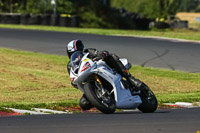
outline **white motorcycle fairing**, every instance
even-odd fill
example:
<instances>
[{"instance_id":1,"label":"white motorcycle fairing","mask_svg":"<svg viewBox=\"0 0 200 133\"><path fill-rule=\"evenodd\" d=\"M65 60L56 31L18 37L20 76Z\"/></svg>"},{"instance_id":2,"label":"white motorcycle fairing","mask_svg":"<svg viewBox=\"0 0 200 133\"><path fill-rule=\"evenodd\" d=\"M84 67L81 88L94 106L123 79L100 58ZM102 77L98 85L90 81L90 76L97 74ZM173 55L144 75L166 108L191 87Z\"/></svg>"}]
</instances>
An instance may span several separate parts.
<instances>
[{"instance_id":1,"label":"white motorcycle fairing","mask_svg":"<svg viewBox=\"0 0 200 133\"><path fill-rule=\"evenodd\" d=\"M79 64L79 68L78 72L75 72L72 67L70 73L70 75L71 81L78 86L78 87L84 94L83 84L85 81L90 75L94 74L98 75L103 78L107 81L112 85L113 89L111 92L114 92L114 96L116 104L116 108L121 109L136 109L142 102L140 96L137 95L133 96L131 94L130 90L127 88L125 88L122 82L123 79L122 79L121 75L115 72L111 69L109 67L105 62L101 60L93 62L91 59L87 58L87 55L89 54L85 54L82 58ZM127 59L123 58L125 59L120 59L126 68L130 69L130 65L127 60Z\"/></svg>"}]
</instances>

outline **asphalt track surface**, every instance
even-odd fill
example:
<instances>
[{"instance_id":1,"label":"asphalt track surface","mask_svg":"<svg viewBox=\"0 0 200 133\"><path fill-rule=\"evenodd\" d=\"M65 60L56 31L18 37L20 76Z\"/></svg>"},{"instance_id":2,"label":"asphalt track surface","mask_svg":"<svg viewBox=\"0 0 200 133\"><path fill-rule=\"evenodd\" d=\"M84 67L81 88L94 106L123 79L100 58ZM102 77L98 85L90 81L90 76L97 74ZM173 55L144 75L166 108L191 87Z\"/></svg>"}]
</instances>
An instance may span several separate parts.
<instances>
[{"instance_id":1,"label":"asphalt track surface","mask_svg":"<svg viewBox=\"0 0 200 133\"><path fill-rule=\"evenodd\" d=\"M107 50L120 56L128 58L130 62L137 65L158 67L191 72L200 72L200 44L190 42L179 42L166 40L150 39L131 37L126 37L106 36L85 34L81 34L58 32L34 31L26 30L22 30L0 29L0 47L3 47L29 51L54 54L65 55L65 49L66 43L73 39L81 39L89 47L93 47L102 50ZM149 113L145 114L138 111L132 112L126 112L107 115L99 113L91 114L47 115L0 117L0 133L75 133L125 133L131 132L140 133L172 133L170 132L179 133L195 133L200 130L200 108L194 108L192 109L175 109L171 110L165 109L160 109L153 113Z\"/></svg>"},{"instance_id":2,"label":"asphalt track surface","mask_svg":"<svg viewBox=\"0 0 200 133\"><path fill-rule=\"evenodd\" d=\"M147 113L145 114L137 111L133 112L128 112L112 114L108 115L99 113L91 114L85 114L51 115L24 116L4 117L0 117L0 132L3 133L197 133L197 131L200 131L200 117L199 108L185 109L163 110L159 110L154 113Z\"/></svg>"},{"instance_id":3,"label":"asphalt track surface","mask_svg":"<svg viewBox=\"0 0 200 133\"><path fill-rule=\"evenodd\" d=\"M190 42L181 42L174 40L167 40L148 38L126 37L97 35L87 34L60 32L37 31L25 30L0 29L0 47L4 47L30 51L53 54L66 55L66 43L74 39L81 39L87 48L95 48L99 50L106 50L111 53L115 53L121 57L126 57L131 63L135 65L155 67L160 68L165 68L173 70L178 70L196 73L200 73L200 43Z\"/></svg>"}]
</instances>

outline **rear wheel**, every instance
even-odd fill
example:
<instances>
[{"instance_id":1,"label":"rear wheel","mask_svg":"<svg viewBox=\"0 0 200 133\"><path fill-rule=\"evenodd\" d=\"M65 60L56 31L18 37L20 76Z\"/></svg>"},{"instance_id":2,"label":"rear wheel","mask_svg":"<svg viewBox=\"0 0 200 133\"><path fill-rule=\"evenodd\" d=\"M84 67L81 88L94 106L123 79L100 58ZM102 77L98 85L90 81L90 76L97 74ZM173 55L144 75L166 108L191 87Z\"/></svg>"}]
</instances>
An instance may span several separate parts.
<instances>
[{"instance_id":1,"label":"rear wheel","mask_svg":"<svg viewBox=\"0 0 200 133\"><path fill-rule=\"evenodd\" d=\"M142 86L141 90L141 94L140 95L142 102L142 104L137 108L144 113L151 113L156 111L157 107L158 106L156 97L149 87L143 83L142 82L141 88Z\"/></svg>"},{"instance_id":2,"label":"rear wheel","mask_svg":"<svg viewBox=\"0 0 200 133\"><path fill-rule=\"evenodd\" d=\"M110 114L115 112L116 107L115 105L115 101L112 95L110 95L106 92L107 93L103 93L101 89L97 87L95 83L96 81L92 82L90 82L85 84L84 87L85 93L87 97L91 104L95 106L97 109L106 114Z\"/></svg>"}]
</instances>

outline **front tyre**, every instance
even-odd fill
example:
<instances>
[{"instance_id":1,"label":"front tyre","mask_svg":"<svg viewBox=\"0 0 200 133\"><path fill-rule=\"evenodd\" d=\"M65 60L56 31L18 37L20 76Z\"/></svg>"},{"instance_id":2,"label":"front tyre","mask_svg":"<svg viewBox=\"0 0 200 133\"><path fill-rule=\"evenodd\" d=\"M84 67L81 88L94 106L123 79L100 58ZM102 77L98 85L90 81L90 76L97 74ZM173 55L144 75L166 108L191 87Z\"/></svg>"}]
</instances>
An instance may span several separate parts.
<instances>
[{"instance_id":1,"label":"front tyre","mask_svg":"<svg viewBox=\"0 0 200 133\"><path fill-rule=\"evenodd\" d=\"M86 83L84 86L85 93L87 97L91 104L95 106L97 109L106 114L110 114L115 112L116 106L115 107L115 102L114 98L110 95L104 94L103 96L101 90L99 90L99 89L95 84L95 82L88 82L90 83Z\"/></svg>"},{"instance_id":2,"label":"front tyre","mask_svg":"<svg viewBox=\"0 0 200 133\"><path fill-rule=\"evenodd\" d=\"M142 102L142 104L137 108L144 113L152 113L156 111L158 105L156 97L149 87L143 83L142 82L141 88L142 86L141 90L141 94L140 95Z\"/></svg>"}]
</instances>

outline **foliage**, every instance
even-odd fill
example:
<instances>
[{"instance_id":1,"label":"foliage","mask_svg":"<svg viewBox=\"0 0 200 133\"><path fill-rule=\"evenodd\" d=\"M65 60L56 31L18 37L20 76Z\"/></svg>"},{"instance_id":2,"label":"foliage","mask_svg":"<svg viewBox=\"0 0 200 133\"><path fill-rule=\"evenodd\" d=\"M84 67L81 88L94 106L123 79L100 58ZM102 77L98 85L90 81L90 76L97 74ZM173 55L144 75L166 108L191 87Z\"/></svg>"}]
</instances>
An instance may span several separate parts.
<instances>
[{"instance_id":1,"label":"foliage","mask_svg":"<svg viewBox=\"0 0 200 133\"><path fill-rule=\"evenodd\" d=\"M103 28L124 28L124 27L128 28L132 28L131 20L127 20L127 18L123 17L121 17L119 11L112 8L110 8L109 3L107 5L103 4L103 2L99 0L86 0L83 2L74 2L74 3L76 10L76 14L78 14L80 16L81 20L81 26L84 27ZM121 26L122 25L124 26Z\"/></svg>"},{"instance_id":2,"label":"foliage","mask_svg":"<svg viewBox=\"0 0 200 133\"><path fill-rule=\"evenodd\" d=\"M104 5L98 0L86 0L83 2L74 2L74 4L76 9L75 13L79 15L81 22L81 27L85 27L92 28L90 27L97 28L113 28L113 27L110 22L110 17L108 16L111 16L111 12L108 11L111 11L108 7Z\"/></svg>"},{"instance_id":3,"label":"foliage","mask_svg":"<svg viewBox=\"0 0 200 133\"><path fill-rule=\"evenodd\" d=\"M34 2L34 0L29 0L26 5L26 12L25 10L26 13L39 14L41 11L44 12L46 11L46 7L43 6L46 4L45 1L38 1Z\"/></svg>"},{"instance_id":4,"label":"foliage","mask_svg":"<svg viewBox=\"0 0 200 133\"><path fill-rule=\"evenodd\" d=\"M179 8L178 11L183 12L196 12L197 10L197 13L200 6L200 1L198 0L182 0Z\"/></svg>"},{"instance_id":5,"label":"foliage","mask_svg":"<svg viewBox=\"0 0 200 133\"><path fill-rule=\"evenodd\" d=\"M196 12L200 12L200 3L194 11Z\"/></svg>"},{"instance_id":6,"label":"foliage","mask_svg":"<svg viewBox=\"0 0 200 133\"><path fill-rule=\"evenodd\" d=\"M132 12L135 12L140 14L146 17L151 18L164 17L165 19L168 15L172 15L174 14L178 11L196 11L198 10L198 6L200 3L200 1L198 0L125 0L127 1L121 0L111 0L111 3L112 7L120 8L124 8Z\"/></svg>"},{"instance_id":7,"label":"foliage","mask_svg":"<svg viewBox=\"0 0 200 133\"><path fill-rule=\"evenodd\" d=\"M5 13L12 12L18 13L22 12L24 2L23 4L23 1L17 0L0 0L0 13L3 12L7 12Z\"/></svg>"},{"instance_id":8,"label":"foliage","mask_svg":"<svg viewBox=\"0 0 200 133\"><path fill-rule=\"evenodd\" d=\"M139 0L141 1L133 0L131 1L129 0L125 2L121 5L118 5L119 4L115 1L117 0L110 0L114 2L112 3L114 7L118 7L119 9L119 6L122 8L124 8L130 11L138 13L144 16L150 18L163 17L165 16L166 18L166 13L169 8L169 4L173 4L168 2L170 1L156 0L150 0L152 1L146 0Z\"/></svg>"},{"instance_id":9,"label":"foliage","mask_svg":"<svg viewBox=\"0 0 200 133\"><path fill-rule=\"evenodd\" d=\"M0 1L0 13L3 12L3 8L2 10L3 4L1 0Z\"/></svg>"},{"instance_id":10,"label":"foliage","mask_svg":"<svg viewBox=\"0 0 200 133\"><path fill-rule=\"evenodd\" d=\"M40 14L41 13L51 13L49 14L53 13L53 5L51 4L51 0L47 0L39 1L35 2L35 0L29 0L26 5L26 13ZM58 3L57 4L56 10L58 14L67 14L65 13L69 14L73 12L74 12L74 8L73 7L72 2L68 1L59 0L55 1Z\"/></svg>"},{"instance_id":11,"label":"foliage","mask_svg":"<svg viewBox=\"0 0 200 133\"><path fill-rule=\"evenodd\" d=\"M10 0L4 1L6 0L0 0L0 12L4 12L6 13L10 12L17 13L29 13L34 14L49 13L53 13L53 5L51 4L51 0L36 0L38 1L32 0ZM73 3L71 1L67 0L56 0L57 8L57 13L61 14L64 13L72 13L74 12Z\"/></svg>"},{"instance_id":12,"label":"foliage","mask_svg":"<svg viewBox=\"0 0 200 133\"><path fill-rule=\"evenodd\" d=\"M62 14L70 14L75 12L75 8L73 7L73 3L70 1L64 0L66 1L61 0L57 0L57 13Z\"/></svg>"},{"instance_id":13,"label":"foliage","mask_svg":"<svg viewBox=\"0 0 200 133\"><path fill-rule=\"evenodd\" d=\"M95 13L91 11L86 11L88 12L84 12L80 14L82 22L81 25L81 27L96 28L105 28L109 27L109 24L104 21L103 20L101 17L96 16L96 15Z\"/></svg>"}]
</instances>

